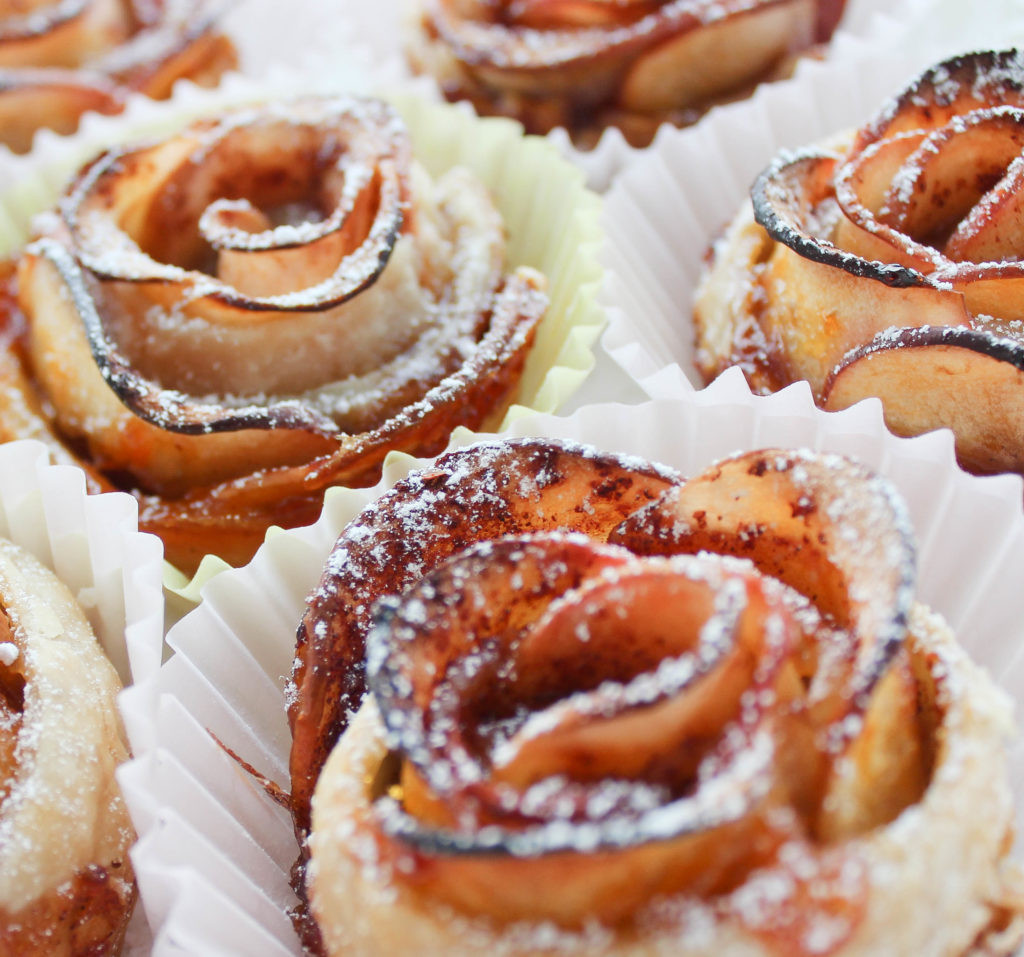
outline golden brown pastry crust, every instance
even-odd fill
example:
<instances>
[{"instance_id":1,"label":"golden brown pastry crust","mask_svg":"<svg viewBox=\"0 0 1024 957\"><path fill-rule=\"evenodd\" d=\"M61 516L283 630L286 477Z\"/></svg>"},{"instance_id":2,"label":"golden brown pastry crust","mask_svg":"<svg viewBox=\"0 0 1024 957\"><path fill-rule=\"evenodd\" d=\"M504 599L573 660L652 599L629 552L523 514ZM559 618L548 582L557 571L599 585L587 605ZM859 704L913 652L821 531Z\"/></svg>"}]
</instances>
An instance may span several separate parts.
<instances>
[{"instance_id":1,"label":"golden brown pastry crust","mask_svg":"<svg viewBox=\"0 0 1024 957\"><path fill-rule=\"evenodd\" d=\"M74 450L99 480L134 488L141 502L140 525L161 535L170 561L190 569L209 551L235 562L250 558L270 525L296 526L315 520L327 486L373 484L390 449L434 455L458 425L474 428L499 420L513 398L546 303L544 278L526 266L506 273L504 223L482 184L459 167L433 181L413 159L406 131L394 109L379 101L328 97L255 108L200 122L157 145L109 150L81 172L18 265L17 289L27 328L19 339L31 385L47 403L38 431L50 430ZM16 381L19 419L32 419L33 394Z\"/></svg>"},{"instance_id":2,"label":"golden brown pastry crust","mask_svg":"<svg viewBox=\"0 0 1024 957\"><path fill-rule=\"evenodd\" d=\"M482 115L508 115L523 122L528 132L545 133L558 126L567 128L579 146L592 146L606 126L617 126L634 146L647 146L663 121L683 125L695 122L711 105L748 93L758 83L785 69L788 57L828 38L842 13L843 0L770 0L680 3L669 0L631 0L614 4L592 0L535 0L489 3L478 0L422 0L407 51L413 69L435 77L449 100L468 99Z\"/></svg>"},{"instance_id":3,"label":"golden brown pastry crust","mask_svg":"<svg viewBox=\"0 0 1024 957\"><path fill-rule=\"evenodd\" d=\"M332 753L314 796L308 887L328 953L430 952L524 954L967 953L982 945L1009 953L1021 937L1019 874L1006 860L1013 813L1004 753L1011 727L1007 701L965 657L939 619L913 603L913 553L906 517L886 484L839 457L770 450L729 459L628 517L603 544L582 536L546 533L487 541L448 560L402 594L378 604L366 658L372 695Z\"/></svg>"},{"instance_id":4,"label":"golden brown pastry crust","mask_svg":"<svg viewBox=\"0 0 1024 957\"><path fill-rule=\"evenodd\" d=\"M926 71L858 133L796 154L782 154L762 175L753 188L753 212L744 208L719 243L695 304L698 370L708 382L730 365L740 365L755 392L773 391L800 379L808 381L816 402L826 409L842 409L871 394L882 398L888 425L900 435L914 435L946 425L954 429L960 463L974 472L1024 471L1024 369L1022 241L1017 223L1024 171L1019 155L1024 138L1024 67L1018 51L960 56Z\"/></svg>"},{"instance_id":5,"label":"golden brown pastry crust","mask_svg":"<svg viewBox=\"0 0 1024 957\"><path fill-rule=\"evenodd\" d=\"M113 772L128 756L114 700L121 686L79 607L63 584L32 555L0 539L0 844L0 948L4 953L77 955L118 952L136 896L128 851L135 836Z\"/></svg>"}]
</instances>

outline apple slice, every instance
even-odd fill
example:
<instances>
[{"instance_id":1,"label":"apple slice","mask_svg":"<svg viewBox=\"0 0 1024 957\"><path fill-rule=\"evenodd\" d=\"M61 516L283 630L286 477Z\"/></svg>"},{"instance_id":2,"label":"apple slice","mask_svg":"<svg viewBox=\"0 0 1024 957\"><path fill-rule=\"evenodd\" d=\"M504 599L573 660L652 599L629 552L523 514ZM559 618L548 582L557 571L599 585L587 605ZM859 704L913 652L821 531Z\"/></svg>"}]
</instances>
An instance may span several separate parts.
<instances>
[{"instance_id":1,"label":"apple slice","mask_svg":"<svg viewBox=\"0 0 1024 957\"><path fill-rule=\"evenodd\" d=\"M1018 154L1008 166L1001 181L986 194L955 229L946 245L945 252L950 259L978 263L1000 262L1017 259L1024 250L1024 156Z\"/></svg>"},{"instance_id":2,"label":"apple slice","mask_svg":"<svg viewBox=\"0 0 1024 957\"><path fill-rule=\"evenodd\" d=\"M944 427L951 428L956 436L957 459L963 467L977 474L1024 470L1024 347L1017 341L980 329L926 326L882 332L866 345L850 352L827 380L822 399L828 410L843 409L870 395L883 401L887 426L898 435L911 436Z\"/></svg>"},{"instance_id":3,"label":"apple slice","mask_svg":"<svg viewBox=\"0 0 1024 957\"><path fill-rule=\"evenodd\" d=\"M714 555L642 558L577 536L550 534L507 538L463 551L398 597L381 601L368 642L368 679L401 771L394 790L401 802L381 812L383 841L430 858L432 894L458 908L502 920L548 919L569 927L581 926L594 912L613 925L629 919L654 894L719 890L780 836L762 812L774 790L771 757L787 726L778 717L788 706L796 632L784 592L748 565ZM518 858L527 873L519 882L502 877ZM594 867L594 857L615 862L616 867Z\"/></svg>"},{"instance_id":4,"label":"apple slice","mask_svg":"<svg viewBox=\"0 0 1024 957\"><path fill-rule=\"evenodd\" d=\"M903 92L889 100L879 114L859 132L852 152L860 152L871 143L910 130L933 130L943 127L955 118L976 109L1002 105L1011 106L1024 106L1024 67L1020 51L1012 49L996 52L989 51L959 55L935 65L910 83Z\"/></svg>"},{"instance_id":5,"label":"apple slice","mask_svg":"<svg viewBox=\"0 0 1024 957\"><path fill-rule=\"evenodd\" d=\"M750 559L762 572L782 581L810 599L829 620L853 633L855 652L848 681L837 683L841 698L853 700L872 689L902 643L913 598L916 562L911 524L904 505L889 484L860 465L837 455L819 455L804 451L762 450L728 458L679 487L668 490L658 501L629 517L609 538L610 543L624 545L639 554L682 554L708 550Z\"/></svg>"},{"instance_id":6,"label":"apple slice","mask_svg":"<svg viewBox=\"0 0 1024 957\"><path fill-rule=\"evenodd\" d=\"M844 166L838 155L812 148L794 153L781 153L760 175L750 190L755 219L776 242L788 247L807 261L841 269L855 277L875 280L893 289L918 288L928 285L920 271L936 264L933 256L917 248L906 248L906 240L894 238L891 230L875 220L870 205L874 193L880 191L880 185L863 180L872 169L848 163ZM849 204L851 218L831 241L820 235L821 206L828 201L834 188L845 213ZM873 150L869 158L877 160L883 172L901 163L905 150ZM867 259L864 255L882 255L882 261ZM862 191L867 194L867 200L858 197ZM889 152L895 153L890 163Z\"/></svg>"},{"instance_id":7,"label":"apple slice","mask_svg":"<svg viewBox=\"0 0 1024 957\"><path fill-rule=\"evenodd\" d=\"M1017 108L1003 107L996 109L975 111L928 135L906 159L900 170L893 175L884 202L887 224L918 241L940 249L987 193L1008 175L1008 169L1024 148L1024 112ZM1002 260L1008 251L1005 247L989 258ZM971 258L961 254L960 259Z\"/></svg>"},{"instance_id":8,"label":"apple slice","mask_svg":"<svg viewBox=\"0 0 1024 957\"><path fill-rule=\"evenodd\" d=\"M117 113L123 109L125 92L103 76L82 71L50 69L0 70L0 127L3 143L18 154L30 151L34 134L43 125L61 134L73 133L83 112L92 111L107 114Z\"/></svg>"},{"instance_id":9,"label":"apple slice","mask_svg":"<svg viewBox=\"0 0 1024 957\"><path fill-rule=\"evenodd\" d=\"M653 112L700 106L715 97L757 81L791 50L804 48L812 44L816 11L810 0L788 0L781 3L755 4L752 9L733 4L728 16L713 21L710 9L697 12L689 29L682 29L638 58L625 74L619 100L626 109Z\"/></svg>"},{"instance_id":10,"label":"apple slice","mask_svg":"<svg viewBox=\"0 0 1024 957\"><path fill-rule=\"evenodd\" d=\"M657 11L660 4L657 0L514 0L506 5L503 17L512 25L540 30L564 30L594 28L613 28Z\"/></svg>"},{"instance_id":11,"label":"apple slice","mask_svg":"<svg viewBox=\"0 0 1024 957\"><path fill-rule=\"evenodd\" d=\"M0 7L0 66L7 69L29 68L44 66L67 69L75 69L92 64L108 50L126 42L132 33L133 6L116 0L36 0L32 2L6 0Z\"/></svg>"}]
</instances>

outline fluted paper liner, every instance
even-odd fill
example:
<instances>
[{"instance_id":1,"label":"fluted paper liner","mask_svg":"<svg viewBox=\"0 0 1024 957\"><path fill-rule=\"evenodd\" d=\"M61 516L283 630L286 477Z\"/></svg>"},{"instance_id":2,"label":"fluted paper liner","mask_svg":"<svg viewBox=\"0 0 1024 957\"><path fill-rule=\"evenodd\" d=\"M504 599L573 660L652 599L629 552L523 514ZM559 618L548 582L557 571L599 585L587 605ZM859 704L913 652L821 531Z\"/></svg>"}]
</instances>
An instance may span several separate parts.
<instances>
[{"instance_id":1,"label":"fluted paper liner","mask_svg":"<svg viewBox=\"0 0 1024 957\"><path fill-rule=\"evenodd\" d=\"M160 668L163 631L163 603L160 585L161 578L162 546L156 537L138 532L136 501L124 492L87 496L83 473L74 467L50 465L47 450L37 441L20 441L0 445L0 535L31 552L65 583L82 607L102 647L117 670L123 684L152 677Z\"/></svg>"},{"instance_id":2,"label":"fluted paper liner","mask_svg":"<svg viewBox=\"0 0 1024 957\"><path fill-rule=\"evenodd\" d=\"M289 739L282 688L291 667L296 625L338 533L363 505L408 472L416 460L392 455L383 480L374 490L330 492L322 518L310 528L272 534L249 566L222 574L205 587L203 603L173 628L167 638L175 653L155 678L125 695L124 712L136 734L136 758L121 778L141 839L133 857L156 938L156 953L240 951L282 955L300 950L283 911L294 901L287 876L297 852L288 815L273 805L207 734L207 730L273 780L286 786ZM827 417L814 409L807 387L794 386L768 398L752 397L731 372L702 393L630 407L618 405L590 406L567 418L533 416L514 423L512 434L565 437L666 462L690 474L734 450L776 445L811 447L854 455L891 478L907 500L920 546L918 596L945 615L968 650L1012 693L1024 696L1024 589L1020 589L1019 556L1024 553L1024 514L1021 510L1022 483L1019 477L977 478L956 469L948 433L898 440L883 429L878 411L865 405ZM1024 796L1024 748L1013 751L1013 775L1018 794Z\"/></svg>"},{"instance_id":3,"label":"fluted paper liner","mask_svg":"<svg viewBox=\"0 0 1024 957\"><path fill-rule=\"evenodd\" d=\"M75 467L51 465L45 446L32 440L0 444L0 535L30 552L62 580L80 604L107 656L115 666L123 684L154 677L160 668L163 641L162 546L156 537L138 532L136 500L123 492L87 496L83 472ZM125 954L148 953L148 933L139 907L129 927Z\"/></svg>"},{"instance_id":4,"label":"fluted paper liner","mask_svg":"<svg viewBox=\"0 0 1024 957\"><path fill-rule=\"evenodd\" d=\"M608 308L609 326L602 345L653 397L702 384L694 365L692 305L709 247L748 200L751 183L781 149L796 149L863 124L923 69L955 53L975 49L1002 49L1024 41L1024 8L1014 0L985 0L967 5L960 0L935 0L920 7L916 16L895 27L890 39L895 46L862 46L847 57L828 63L806 63L792 82L762 86L751 100L719 109L691 130L667 130L618 180L606 197L605 224L609 239L601 258L609 268L601 299Z\"/></svg>"},{"instance_id":5,"label":"fluted paper liner","mask_svg":"<svg viewBox=\"0 0 1024 957\"><path fill-rule=\"evenodd\" d=\"M560 407L585 378L593 364L592 346L604 325L604 314L595 301L602 273L597 257L601 244L600 199L584 187L582 174L558 156L554 148L539 137L523 137L520 125L504 119L479 119L467 108L429 102L417 96L396 94L390 97L409 125L415 155L434 176L456 164L469 167L488 187L505 220L508 242L508 266L531 265L547 275L550 305L526 364L516 403L505 417L505 425L526 411L551 412ZM33 215L52 206L76 168L107 145L170 134L192 120L230 107L298 94L305 82L301 75L285 75L271 88L237 79L212 92L179 85L172 100L162 104L137 99L127 113L118 117L89 116L76 136L47 138L33 165L25 168L14 187L0 197L0 254L10 254L22 246L30 232ZM170 581L186 604L195 593L179 578ZM208 564L205 575L224 566Z\"/></svg>"}]
</instances>

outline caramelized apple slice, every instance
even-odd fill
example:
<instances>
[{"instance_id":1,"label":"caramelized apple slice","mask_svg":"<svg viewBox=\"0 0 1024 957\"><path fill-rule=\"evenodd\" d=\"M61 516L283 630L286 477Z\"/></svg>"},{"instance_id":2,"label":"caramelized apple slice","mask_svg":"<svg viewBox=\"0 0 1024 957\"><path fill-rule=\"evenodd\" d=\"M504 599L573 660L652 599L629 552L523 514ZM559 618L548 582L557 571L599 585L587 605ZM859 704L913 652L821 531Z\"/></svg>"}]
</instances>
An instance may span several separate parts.
<instances>
[{"instance_id":1,"label":"caramelized apple slice","mask_svg":"<svg viewBox=\"0 0 1024 957\"><path fill-rule=\"evenodd\" d=\"M384 819L385 832L431 856L431 893L455 905L503 920L547 919L578 927L595 911L614 925L636 910L650 894L727 886L731 870L779 839L760 811L773 786L764 762L773 749L771 715L788 705L779 688L796 645L784 589L762 579L750 564L708 555L642 559L577 536L540 535L482 544L457 556L382 608L368 642L369 679L394 748L404 756L402 805ZM599 858L615 852L621 867L603 870L580 860L583 849ZM518 858L530 859L528 881L498 879ZM714 794L729 793L729 807L715 805ZM661 797L656 808L641 809L654 792ZM481 894L487 874L496 878L489 894Z\"/></svg>"},{"instance_id":2,"label":"caramelized apple slice","mask_svg":"<svg viewBox=\"0 0 1024 957\"><path fill-rule=\"evenodd\" d=\"M226 35L216 32L216 22L219 16L217 5L195 0L190 7L178 7L177 18L162 23L158 21L138 33L126 44L110 53L97 65L115 76L119 81L153 99L169 99L176 81L184 77L200 86L215 86L223 73L238 66L238 55L232 42Z\"/></svg>"},{"instance_id":3,"label":"caramelized apple slice","mask_svg":"<svg viewBox=\"0 0 1024 957\"><path fill-rule=\"evenodd\" d=\"M401 597L383 601L368 639L368 680L397 746L414 758L436 793L449 794L464 786L482 796L464 762L483 746L491 781L523 790L559 772L580 783L613 775L636 779L650 769L650 758L637 744L675 754L676 768L661 772L670 783L689 785L709 747L728 724L741 718L740 697L759 682L774 681L782 658L793 651L795 628L777 589L769 598L750 566L717 558L637 559L626 550L599 546L584 537L547 535L491 541L466 550ZM460 728L465 725L503 727L499 735L463 738Z\"/></svg>"},{"instance_id":4,"label":"caramelized apple slice","mask_svg":"<svg viewBox=\"0 0 1024 957\"><path fill-rule=\"evenodd\" d=\"M464 738L463 728L508 717L507 710L551 697L554 689L538 687L529 649L521 661L519 640L541 645L544 664L552 664L552 639L523 637L559 597L610 570L620 569L633 559L627 550L596 546L584 536L507 537L468 548L415 585L405 596L381 599L367 641L367 680L398 747L413 759L436 793L450 794L477 781L486 762L479 753L483 740ZM573 670L549 674L549 685L573 686ZM589 674L592 678L611 668L599 649ZM506 780L517 776L505 761ZM504 677L498 681L495 672L500 668ZM548 625L549 637L558 631ZM444 738L443 748L433 745ZM478 765L474 772L467 762Z\"/></svg>"},{"instance_id":5,"label":"caramelized apple slice","mask_svg":"<svg viewBox=\"0 0 1024 957\"><path fill-rule=\"evenodd\" d=\"M680 487L668 490L658 501L627 519L608 539L641 554L680 554L707 550L749 558L763 572L792 586L841 627L851 629L857 649L848 693L853 696L871 690L902 643L914 590L915 558L912 530L905 507L888 483L843 457L777 450L746 453L721 462Z\"/></svg>"},{"instance_id":6,"label":"caramelized apple slice","mask_svg":"<svg viewBox=\"0 0 1024 957\"><path fill-rule=\"evenodd\" d=\"M539 30L608 27L620 24L625 17L638 18L656 11L660 0L518 0L508 5L507 19L517 25Z\"/></svg>"},{"instance_id":7,"label":"caramelized apple slice","mask_svg":"<svg viewBox=\"0 0 1024 957\"><path fill-rule=\"evenodd\" d=\"M860 278L872 278L895 290L927 285L919 270L935 265L935 258L902 240L893 241L892 231L874 221L871 207L885 183L876 177L873 163L862 169L855 164L841 165L838 156L813 150L794 155L783 154L758 177L750 191L756 221L782 246L788 247L809 263L826 265ZM840 220L836 244L826 242L815 230L819 205L830 196L834 176L838 181L836 197L852 206L851 217L847 223ZM915 140L872 152L882 173L902 162ZM886 253L884 260L874 261L865 257L882 252ZM859 247L858 240L869 245Z\"/></svg>"},{"instance_id":8,"label":"caramelized apple slice","mask_svg":"<svg viewBox=\"0 0 1024 957\"><path fill-rule=\"evenodd\" d=\"M1019 342L985 330L928 326L912 329L893 330L877 335L870 343L851 352L827 381L823 397L826 409L843 409L866 397L876 396L882 399L887 426L899 435L914 435L949 426L955 433L958 460L965 468L978 473L1024 470L1024 349Z\"/></svg>"},{"instance_id":9,"label":"caramelized apple slice","mask_svg":"<svg viewBox=\"0 0 1024 957\"><path fill-rule=\"evenodd\" d=\"M754 5L752 9L740 10L722 19L696 23L639 57L626 73L619 96L619 103L627 109L650 113L699 106L712 99L751 83L763 76L790 50L810 46L814 24L814 0L790 0L790 2Z\"/></svg>"},{"instance_id":10,"label":"caramelized apple slice","mask_svg":"<svg viewBox=\"0 0 1024 957\"><path fill-rule=\"evenodd\" d=\"M982 197L971 211L959 224L950 237L945 248L946 255L954 261L981 263L1004 260L1011 251L1024 254L1024 157L1018 155L1009 165L1004 176L997 185Z\"/></svg>"},{"instance_id":11,"label":"caramelized apple slice","mask_svg":"<svg viewBox=\"0 0 1024 957\"><path fill-rule=\"evenodd\" d=\"M897 96L889 100L876 118L859 132L851 152L858 153L880 139L893 137L910 130L928 131L943 127L959 116L965 115L974 110L1000 105L1024 107L1024 86L1020 79L1021 60L1019 50L1012 50L970 53L948 59L925 71Z\"/></svg>"},{"instance_id":12,"label":"caramelized apple slice","mask_svg":"<svg viewBox=\"0 0 1024 957\"><path fill-rule=\"evenodd\" d=\"M78 71L21 69L0 71L0 138L13 152L22 153L30 150L35 132L43 125L61 134L68 134L76 129L81 115L88 111L110 114L124 109L123 92L101 75L94 75Z\"/></svg>"},{"instance_id":13,"label":"caramelized apple slice","mask_svg":"<svg viewBox=\"0 0 1024 957\"><path fill-rule=\"evenodd\" d=\"M920 242L942 249L949 237L987 192L1003 178L1012 162L1024 149L1024 110L1004 108L977 111L926 136L907 157L900 170L894 173L883 203L887 211L885 220L895 229ZM1004 245L999 258L1004 258L1006 249Z\"/></svg>"},{"instance_id":14,"label":"caramelized apple slice","mask_svg":"<svg viewBox=\"0 0 1024 957\"><path fill-rule=\"evenodd\" d=\"M836 166L833 184L836 199L844 214L836 225L832 240L837 247L870 262L902 264L911 270L930 271L943 265L946 261L938 251L902 232L893 225L889 209L893 183L906 173L910 160L921 147L926 135L919 131L912 131L871 145L862 154ZM871 265L868 270L877 269L879 265ZM826 193L820 193L817 198L821 200Z\"/></svg>"},{"instance_id":15,"label":"caramelized apple slice","mask_svg":"<svg viewBox=\"0 0 1024 957\"><path fill-rule=\"evenodd\" d=\"M817 7L817 18L815 32L815 40L819 43L825 42L831 37L841 18L845 4L845 0L818 0Z\"/></svg>"},{"instance_id":16,"label":"caramelized apple slice","mask_svg":"<svg viewBox=\"0 0 1024 957\"><path fill-rule=\"evenodd\" d=\"M0 8L0 66L7 68L20 68L46 65L59 68L76 68L84 65L112 47L126 40L132 31L131 12L129 5L119 0L7 0Z\"/></svg>"}]
</instances>

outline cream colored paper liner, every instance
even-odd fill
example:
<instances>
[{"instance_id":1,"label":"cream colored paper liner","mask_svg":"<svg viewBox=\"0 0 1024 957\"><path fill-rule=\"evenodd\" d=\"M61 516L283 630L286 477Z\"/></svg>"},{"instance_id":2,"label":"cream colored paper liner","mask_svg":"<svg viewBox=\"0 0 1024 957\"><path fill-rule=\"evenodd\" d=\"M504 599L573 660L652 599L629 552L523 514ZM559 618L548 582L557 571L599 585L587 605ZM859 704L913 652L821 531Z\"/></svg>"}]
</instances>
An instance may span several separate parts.
<instances>
[{"instance_id":1,"label":"cream colored paper liner","mask_svg":"<svg viewBox=\"0 0 1024 957\"><path fill-rule=\"evenodd\" d=\"M408 21L416 7L417 0L386 0L379 4L368 4L359 0L341 0L338 4L339 15L350 23L353 35L366 44L378 66L373 81L378 84L394 79L408 81L410 74L402 50ZM827 51L828 59L841 59L857 54L867 47L885 47L895 54L898 48L890 42L902 23L916 18L931 0L848 0L844 17ZM645 152L630 146L616 128L607 129L592 150L575 149L565 128L556 128L547 137L565 157L585 171L588 185L599 192L606 190L617 174ZM436 84L431 81L429 87L436 98L442 97ZM665 123L659 132L658 139L674 127Z\"/></svg>"},{"instance_id":2,"label":"cream colored paper liner","mask_svg":"<svg viewBox=\"0 0 1024 957\"><path fill-rule=\"evenodd\" d=\"M889 46L865 49L831 63L806 63L792 82L761 87L750 101L720 108L690 130L669 130L619 178L606 197L605 222L609 240L602 257L609 269L601 300L608 306L609 326L601 344L654 397L701 384L693 363L692 303L708 248L748 199L751 183L781 149L807 146L842 130L860 126L922 69L955 53L975 49L1002 49L1024 41L1024 6L1017 0L934 0L919 7L916 17L895 29ZM677 363L683 374L667 367Z\"/></svg>"},{"instance_id":3,"label":"cream colored paper liner","mask_svg":"<svg viewBox=\"0 0 1024 957\"><path fill-rule=\"evenodd\" d=\"M521 126L505 119L479 120L468 108L432 103L408 94L390 97L405 118L411 132L415 154L435 176L454 165L468 166L489 188L507 224L509 266L531 265L548 276L550 305L525 368L516 403L505 418L506 424L527 410L549 412L559 408L586 377L594 363L592 347L604 324L604 314L595 301L602 274L597 257L602 241L599 198L584 187L582 174L562 159L542 138L521 136ZM32 165L23 169L17 183L0 197L0 255L20 249L29 234L33 215L52 206L74 170L106 145L169 134L191 120L237 105L297 94L306 82L301 75L286 75L270 88L236 79L213 92L180 85L169 103L155 103L138 98L127 113L118 117L89 116L75 137L41 139ZM192 596L186 585L179 593L186 603ZM208 566L207 573L223 566Z\"/></svg>"},{"instance_id":4,"label":"cream colored paper liner","mask_svg":"<svg viewBox=\"0 0 1024 957\"><path fill-rule=\"evenodd\" d=\"M289 820L213 742L206 729L276 782L286 785L289 742L282 688L291 666L295 628L337 534L363 505L407 472L414 460L394 455L381 484L372 490L331 492L319 523L306 529L272 534L249 566L222 574L205 587L203 603L171 630L167 639L176 652L154 679L131 690L124 698L125 716L136 726L152 722L148 746L120 777L141 838L133 855L148 915L156 933L155 952L296 954L299 947L283 912L293 901L287 875L297 853ZM893 438L870 403L828 417L814 410L807 388L798 385L766 398L752 397L731 371L703 393L631 407L616 405L590 406L567 418L536 416L516 422L513 434L564 437L663 461L691 474L731 451L761 446L806 446L852 454L890 476L907 500L920 546L918 595L946 616L966 647L1012 694L1024 696L1024 590L1020 586L1020 557L1024 552L1024 518L1020 477L976 478L955 469L949 435L937 433L915 439ZM1017 793L1024 799L1024 749L1017 747L1011 758Z\"/></svg>"}]
</instances>

